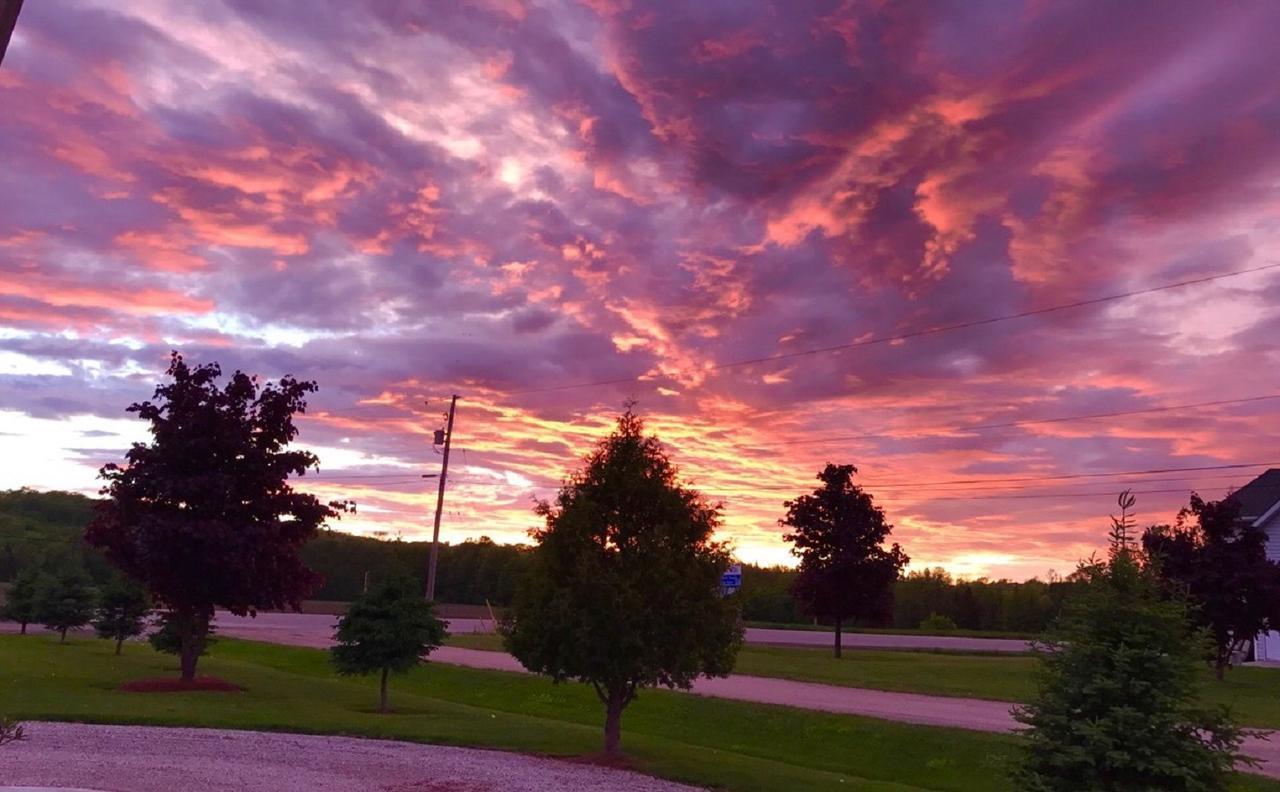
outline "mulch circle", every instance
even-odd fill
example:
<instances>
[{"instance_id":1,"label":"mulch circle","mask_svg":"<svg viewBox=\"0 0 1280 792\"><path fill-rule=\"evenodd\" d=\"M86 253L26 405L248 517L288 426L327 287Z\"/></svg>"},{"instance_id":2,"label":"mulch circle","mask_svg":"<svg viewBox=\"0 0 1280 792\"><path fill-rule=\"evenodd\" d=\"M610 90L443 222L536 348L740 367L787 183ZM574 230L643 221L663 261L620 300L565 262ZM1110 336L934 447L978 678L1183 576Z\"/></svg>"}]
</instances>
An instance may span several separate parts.
<instances>
[{"instance_id":1,"label":"mulch circle","mask_svg":"<svg viewBox=\"0 0 1280 792\"><path fill-rule=\"evenodd\" d=\"M117 689L123 692L147 693L188 692L215 692L234 693L243 692L243 688L215 676L197 676L193 681L187 681L170 677L133 680L120 685Z\"/></svg>"}]
</instances>

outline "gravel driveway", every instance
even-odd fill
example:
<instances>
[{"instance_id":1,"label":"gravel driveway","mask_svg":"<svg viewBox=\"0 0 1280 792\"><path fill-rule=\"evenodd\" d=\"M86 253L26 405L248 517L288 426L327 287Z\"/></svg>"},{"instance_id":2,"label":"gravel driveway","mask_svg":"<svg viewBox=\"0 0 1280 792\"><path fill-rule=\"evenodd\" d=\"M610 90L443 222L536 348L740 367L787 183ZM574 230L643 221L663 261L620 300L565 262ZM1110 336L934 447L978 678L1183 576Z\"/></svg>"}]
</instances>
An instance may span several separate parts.
<instances>
[{"instance_id":1,"label":"gravel driveway","mask_svg":"<svg viewBox=\"0 0 1280 792\"><path fill-rule=\"evenodd\" d=\"M42 723L27 723L28 740L0 747L0 784L19 786L83 787L106 792L230 792L244 790L288 792L580 792L608 789L623 792L697 792L695 788L625 771L513 753L367 739L222 730Z\"/></svg>"}]
</instances>

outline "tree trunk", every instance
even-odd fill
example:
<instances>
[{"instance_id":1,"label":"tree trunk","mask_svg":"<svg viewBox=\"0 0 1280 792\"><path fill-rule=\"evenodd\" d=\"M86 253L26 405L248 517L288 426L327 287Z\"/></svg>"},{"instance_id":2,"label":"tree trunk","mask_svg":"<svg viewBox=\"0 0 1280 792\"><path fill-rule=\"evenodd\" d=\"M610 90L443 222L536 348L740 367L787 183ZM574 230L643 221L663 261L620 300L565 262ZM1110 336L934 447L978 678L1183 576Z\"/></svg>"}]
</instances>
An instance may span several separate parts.
<instances>
[{"instance_id":1,"label":"tree trunk","mask_svg":"<svg viewBox=\"0 0 1280 792\"><path fill-rule=\"evenodd\" d=\"M834 657L839 660L842 656L842 620L838 619L835 621L834 642Z\"/></svg>"},{"instance_id":2,"label":"tree trunk","mask_svg":"<svg viewBox=\"0 0 1280 792\"><path fill-rule=\"evenodd\" d=\"M66 634L68 628L64 627L60 629L60 643L65 643Z\"/></svg>"},{"instance_id":3,"label":"tree trunk","mask_svg":"<svg viewBox=\"0 0 1280 792\"><path fill-rule=\"evenodd\" d=\"M27 631L28 622L23 621L20 625L20 634L25 635Z\"/></svg>"},{"instance_id":4,"label":"tree trunk","mask_svg":"<svg viewBox=\"0 0 1280 792\"><path fill-rule=\"evenodd\" d=\"M388 679L389 669L384 667L381 672L380 695L380 712L385 713L389 711L388 702Z\"/></svg>"},{"instance_id":5,"label":"tree trunk","mask_svg":"<svg viewBox=\"0 0 1280 792\"><path fill-rule=\"evenodd\" d=\"M122 645L124 640L123 636L117 639L115 650L115 655L120 656L122 652Z\"/></svg>"},{"instance_id":6,"label":"tree trunk","mask_svg":"<svg viewBox=\"0 0 1280 792\"><path fill-rule=\"evenodd\" d=\"M624 692L620 689L610 689L606 703L606 714L604 732L604 754L608 757L616 757L620 754L621 718L625 702Z\"/></svg>"},{"instance_id":7,"label":"tree trunk","mask_svg":"<svg viewBox=\"0 0 1280 792\"><path fill-rule=\"evenodd\" d=\"M1225 672L1228 665L1229 658L1229 654L1219 653L1216 659L1215 666L1215 676L1218 681L1225 681Z\"/></svg>"},{"instance_id":8,"label":"tree trunk","mask_svg":"<svg viewBox=\"0 0 1280 792\"><path fill-rule=\"evenodd\" d=\"M185 682L194 682L199 657L202 652L208 629L208 616L194 613L188 612L174 615L178 625L177 629L180 640L180 654L181 680Z\"/></svg>"}]
</instances>

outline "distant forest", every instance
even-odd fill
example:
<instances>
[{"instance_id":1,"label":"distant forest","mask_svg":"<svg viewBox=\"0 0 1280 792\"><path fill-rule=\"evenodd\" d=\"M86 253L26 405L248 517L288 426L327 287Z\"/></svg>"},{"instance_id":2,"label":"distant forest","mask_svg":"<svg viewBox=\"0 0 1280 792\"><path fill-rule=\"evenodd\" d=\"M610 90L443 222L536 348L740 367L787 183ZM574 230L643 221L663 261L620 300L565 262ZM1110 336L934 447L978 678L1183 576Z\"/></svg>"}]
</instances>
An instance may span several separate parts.
<instances>
[{"instance_id":1,"label":"distant forest","mask_svg":"<svg viewBox=\"0 0 1280 792\"><path fill-rule=\"evenodd\" d=\"M941 570L915 571L896 583L892 623L862 627L915 628L931 616L946 617L957 629L1025 633L1040 632L1052 621L1073 585L1070 580L1030 581L955 580ZM103 557L80 539L92 512L93 500L71 492L0 491L0 582L10 581L19 571L30 566L53 570L69 564L83 567L97 584L107 581L113 573ZM348 601L361 592L367 580L370 585L392 575L410 575L424 580L430 542L381 540L326 530L303 549L304 561L326 579L314 599ZM498 544L485 538L441 547L437 585L438 600L446 603L508 605L528 557L526 546ZM797 608L789 591L795 571L787 568L744 565L742 600L744 619L757 622L802 623L809 621Z\"/></svg>"}]
</instances>

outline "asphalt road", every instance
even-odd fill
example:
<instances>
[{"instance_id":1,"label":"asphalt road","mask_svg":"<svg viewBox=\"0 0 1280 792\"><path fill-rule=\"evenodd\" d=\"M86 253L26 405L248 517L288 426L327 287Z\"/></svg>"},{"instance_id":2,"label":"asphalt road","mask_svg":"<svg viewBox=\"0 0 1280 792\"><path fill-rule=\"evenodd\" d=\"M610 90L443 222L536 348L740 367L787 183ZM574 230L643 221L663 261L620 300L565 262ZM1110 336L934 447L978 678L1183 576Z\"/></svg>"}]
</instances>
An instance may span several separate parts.
<instances>
[{"instance_id":1,"label":"asphalt road","mask_svg":"<svg viewBox=\"0 0 1280 792\"><path fill-rule=\"evenodd\" d=\"M975 652L1026 652L1029 647L1028 642L1019 640L940 636L846 633L841 642L849 649L870 649L933 650ZM218 629L234 628L241 637L252 638L262 634L261 640L282 640L286 638L328 640L338 617L329 615L288 613L263 613L254 618L239 617L220 612L217 617ZM830 647L833 643L833 633L825 631L747 628L745 632L746 642L751 644L806 647ZM493 632L493 621L485 619L449 619L450 631L456 634ZM309 642L304 645L328 645Z\"/></svg>"}]
</instances>

